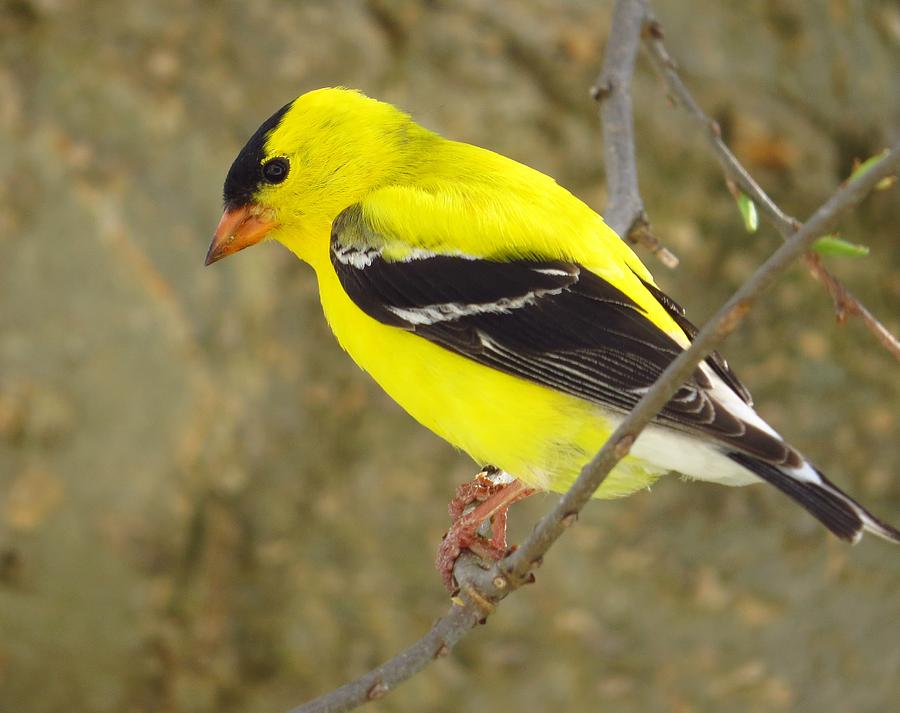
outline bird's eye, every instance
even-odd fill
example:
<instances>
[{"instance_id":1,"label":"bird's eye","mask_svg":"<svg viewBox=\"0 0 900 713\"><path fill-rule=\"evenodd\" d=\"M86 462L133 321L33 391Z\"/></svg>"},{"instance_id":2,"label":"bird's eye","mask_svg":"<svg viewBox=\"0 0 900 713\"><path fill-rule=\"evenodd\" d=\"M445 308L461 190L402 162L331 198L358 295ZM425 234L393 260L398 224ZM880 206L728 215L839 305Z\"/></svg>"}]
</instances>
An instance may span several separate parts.
<instances>
[{"instance_id":1,"label":"bird's eye","mask_svg":"<svg viewBox=\"0 0 900 713\"><path fill-rule=\"evenodd\" d=\"M289 169L289 164L286 158L272 158L262 165L262 174L265 181L271 184L277 184L283 182L287 177Z\"/></svg>"}]
</instances>

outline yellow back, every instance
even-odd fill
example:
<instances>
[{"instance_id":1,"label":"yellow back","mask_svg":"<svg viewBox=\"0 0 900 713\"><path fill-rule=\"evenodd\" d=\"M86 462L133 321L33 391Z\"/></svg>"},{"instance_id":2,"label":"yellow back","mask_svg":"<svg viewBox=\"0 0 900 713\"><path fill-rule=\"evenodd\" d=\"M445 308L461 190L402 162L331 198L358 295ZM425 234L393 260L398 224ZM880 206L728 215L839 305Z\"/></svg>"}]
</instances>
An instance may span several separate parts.
<instances>
[{"instance_id":1,"label":"yellow back","mask_svg":"<svg viewBox=\"0 0 900 713\"><path fill-rule=\"evenodd\" d=\"M331 221L345 208L360 202L367 222L391 244L387 255L400 259L411 250L426 250L499 260L517 258L557 259L578 262L627 294L641 306L651 320L680 343L687 344L684 334L640 280L652 282L652 276L625 242L618 238L594 211L546 175L494 152L443 138L421 127L393 106L344 88L315 90L296 99L265 143L266 155L289 157L291 172L284 184L262 187L256 200L275 211L281 227L272 234L319 271L330 270L329 246Z\"/></svg>"}]
</instances>

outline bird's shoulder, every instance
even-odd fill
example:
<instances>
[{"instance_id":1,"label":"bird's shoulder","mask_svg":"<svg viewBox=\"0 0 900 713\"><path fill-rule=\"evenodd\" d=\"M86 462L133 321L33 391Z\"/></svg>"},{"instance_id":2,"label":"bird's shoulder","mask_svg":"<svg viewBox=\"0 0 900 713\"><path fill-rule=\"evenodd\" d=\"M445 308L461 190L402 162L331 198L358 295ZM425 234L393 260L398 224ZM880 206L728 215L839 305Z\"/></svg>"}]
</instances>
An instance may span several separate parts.
<instances>
[{"instance_id":1,"label":"bird's shoulder","mask_svg":"<svg viewBox=\"0 0 900 713\"><path fill-rule=\"evenodd\" d=\"M502 181L494 172L492 181L479 173L453 180L444 174L411 183L384 187L369 194L363 201L347 207L335 220L332 227L332 250L359 264L371 262L366 256L377 254L383 261L398 263L419 262L427 256L452 256L500 263L525 261L566 263L593 274L632 299L651 321L684 347L689 340L664 303L655 295L653 277L630 248L604 222L599 215L543 174L511 161L516 168ZM495 155L502 167L504 157Z\"/></svg>"},{"instance_id":2,"label":"bird's shoulder","mask_svg":"<svg viewBox=\"0 0 900 713\"><path fill-rule=\"evenodd\" d=\"M347 207L357 224L366 223L368 240L389 242L384 246L386 258L404 259L406 251L413 249L428 250L438 254L460 254L497 261L523 259L568 261L582 266L623 289L641 290L634 276L652 282L652 276L628 245L609 228L599 214L547 175L499 154L465 144L446 142L453 150L452 154L434 162L435 169L419 172L408 180L385 186L371 192L355 206Z\"/></svg>"},{"instance_id":3,"label":"bird's shoulder","mask_svg":"<svg viewBox=\"0 0 900 713\"><path fill-rule=\"evenodd\" d=\"M393 183L370 192L360 203L363 215L376 232L437 252L454 250L475 256L498 260L534 257L538 259L570 259L577 262L599 244L606 245L609 259L622 259L623 255L617 248L618 239L597 213L550 177L523 164L485 149L457 142L444 141L422 165Z\"/></svg>"}]
</instances>

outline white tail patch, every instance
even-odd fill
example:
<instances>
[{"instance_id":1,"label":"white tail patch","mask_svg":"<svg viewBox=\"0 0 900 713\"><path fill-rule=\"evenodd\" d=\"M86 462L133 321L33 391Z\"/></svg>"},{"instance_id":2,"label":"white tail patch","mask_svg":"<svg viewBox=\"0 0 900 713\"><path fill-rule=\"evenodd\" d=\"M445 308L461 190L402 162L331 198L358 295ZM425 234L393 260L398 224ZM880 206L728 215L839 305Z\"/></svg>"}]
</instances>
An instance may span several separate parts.
<instances>
[{"instance_id":1,"label":"white tail patch","mask_svg":"<svg viewBox=\"0 0 900 713\"><path fill-rule=\"evenodd\" d=\"M707 392L711 397L729 412L743 421L761 430L782 440L781 436L765 421L757 414L755 410L740 398L707 364L703 363L699 367L713 386Z\"/></svg>"}]
</instances>

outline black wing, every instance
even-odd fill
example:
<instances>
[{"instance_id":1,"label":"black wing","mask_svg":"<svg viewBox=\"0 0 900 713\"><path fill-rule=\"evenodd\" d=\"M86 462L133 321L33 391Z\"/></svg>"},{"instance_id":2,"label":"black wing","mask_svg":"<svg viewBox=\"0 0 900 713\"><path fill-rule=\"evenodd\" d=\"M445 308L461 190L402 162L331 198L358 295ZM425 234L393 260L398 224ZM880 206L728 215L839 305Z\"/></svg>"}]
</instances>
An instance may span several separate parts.
<instances>
[{"instance_id":1,"label":"black wing","mask_svg":"<svg viewBox=\"0 0 900 713\"><path fill-rule=\"evenodd\" d=\"M647 289L668 312L690 341L693 341L699 330L686 316L685 309L670 297L655 286L636 275ZM752 397L749 391L740 381L727 362L718 351L714 351L708 356L707 363L715 372L745 403L752 406Z\"/></svg>"},{"instance_id":2,"label":"black wing","mask_svg":"<svg viewBox=\"0 0 900 713\"><path fill-rule=\"evenodd\" d=\"M359 308L381 323L405 329L476 362L624 413L631 409L683 348L653 324L636 302L595 274L577 264L562 261L522 259L499 261L413 251L406 260L386 260L381 253L389 239L374 232L365 222L357 205L341 213L332 226L331 261L344 289ZM691 381L681 387L657 417L657 421L686 431L703 432L738 450L775 464L800 464L799 456L779 439L739 419L711 397L711 379L699 368ZM745 401L745 391L719 356L706 362Z\"/></svg>"}]
</instances>

